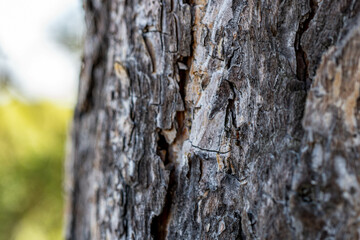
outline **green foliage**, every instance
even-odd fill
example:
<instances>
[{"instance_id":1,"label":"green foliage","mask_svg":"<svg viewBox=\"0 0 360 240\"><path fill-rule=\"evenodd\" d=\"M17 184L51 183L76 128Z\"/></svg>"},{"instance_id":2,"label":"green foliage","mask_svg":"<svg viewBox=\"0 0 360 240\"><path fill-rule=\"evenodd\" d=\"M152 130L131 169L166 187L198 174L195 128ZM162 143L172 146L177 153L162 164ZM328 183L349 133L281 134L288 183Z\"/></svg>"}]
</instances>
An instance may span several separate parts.
<instances>
[{"instance_id":1,"label":"green foliage","mask_svg":"<svg viewBox=\"0 0 360 240\"><path fill-rule=\"evenodd\" d=\"M11 98L5 103L0 103L0 240L6 240L10 239L23 240L62 239L63 213L63 162L65 150L65 144L69 121L72 114L70 110L48 102L29 104Z\"/></svg>"}]
</instances>

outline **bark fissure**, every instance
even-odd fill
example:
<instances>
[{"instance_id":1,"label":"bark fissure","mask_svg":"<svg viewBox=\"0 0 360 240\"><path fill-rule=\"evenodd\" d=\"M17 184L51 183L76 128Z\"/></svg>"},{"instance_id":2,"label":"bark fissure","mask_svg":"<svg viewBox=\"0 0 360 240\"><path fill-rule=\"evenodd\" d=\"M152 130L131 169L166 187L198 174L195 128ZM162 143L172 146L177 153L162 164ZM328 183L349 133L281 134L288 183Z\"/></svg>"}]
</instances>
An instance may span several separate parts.
<instances>
[{"instance_id":1,"label":"bark fissure","mask_svg":"<svg viewBox=\"0 0 360 240\"><path fill-rule=\"evenodd\" d=\"M179 39L182 34L178 25L180 21L176 15L174 4L180 4L174 0L169 3L171 8L169 13L173 14L175 22L175 32L177 44L176 51L166 51L170 54L174 54L176 59L173 64L175 79L177 79L177 85L181 103L183 106L183 111L176 111L172 126L170 130L162 130L159 133L159 139L157 143L158 149L157 153L163 160L165 167L169 172L169 180L163 205L160 214L152 218L151 223L151 234L153 238L163 240L167 239L169 226L172 215L172 207L173 201L177 201L174 195L178 185L178 174L180 171L178 168L177 160L184 141L188 138L188 130L186 124L186 114L187 108L185 103L186 93L186 84L189 79L189 71L191 63L192 55L191 45L192 41L189 42L188 50L186 50L189 54L182 55L181 50L181 39ZM177 131L174 139L173 139L164 135L171 135L173 131ZM161 11L162 13L161 18L166 15L164 6ZM166 35L166 33L161 33L162 35ZM172 37L169 33L168 37Z\"/></svg>"},{"instance_id":2,"label":"bark fissure","mask_svg":"<svg viewBox=\"0 0 360 240\"><path fill-rule=\"evenodd\" d=\"M309 63L307 59L307 55L302 46L301 41L303 35L308 29L310 24L314 17L316 13L317 8L318 8L316 0L309 0L309 5L310 9L305 19L299 22L299 26L297 31L296 33L294 46L295 50L296 58L296 75L298 79L304 83L305 90L309 90L312 81L309 77Z\"/></svg>"},{"instance_id":3,"label":"bark fissure","mask_svg":"<svg viewBox=\"0 0 360 240\"><path fill-rule=\"evenodd\" d=\"M173 200L174 188L175 190L177 185L175 173L175 168L170 169L169 182L167 189L166 197L165 198L165 202L163 206L162 211L158 216L153 217L153 218L151 222L151 234L154 239L165 240L168 234L168 227L171 217L172 204Z\"/></svg>"},{"instance_id":4,"label":"bark fissure","mask_svg":"<svg viewBox=\"0 0 360 240\"><path fill-rule=\"evenodd\" d=\"M166 140L164 136L159 132L158 134L157 149L157 154L161 159L164 163L165 167L170 163L169 154L169 145Z\"/></svg>"}]
</instances>

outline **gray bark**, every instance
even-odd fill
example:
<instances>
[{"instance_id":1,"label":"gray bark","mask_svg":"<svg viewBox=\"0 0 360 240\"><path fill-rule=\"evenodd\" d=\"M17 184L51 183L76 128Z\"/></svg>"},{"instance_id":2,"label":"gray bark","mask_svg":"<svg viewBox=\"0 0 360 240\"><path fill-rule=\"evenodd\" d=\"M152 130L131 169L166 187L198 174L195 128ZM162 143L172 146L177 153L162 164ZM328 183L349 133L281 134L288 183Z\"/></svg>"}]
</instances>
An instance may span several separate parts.
<instances>
[{"instance_id":1,"label":"gray bark","mask_svg":"<svg viewBox=\"0 0 360 240\"><path fill-rule=\"evenodd\" d=\"M85 0L84 5L88 30L85 45L78 101L73 124L71 153L68 159L66 184L67 192L67 239L360 239L360 162L359 108L360 60L360 0L288 0L284 1L248 0L191 0L113 0L109 1Z\"/></svg>"}]
</instances>

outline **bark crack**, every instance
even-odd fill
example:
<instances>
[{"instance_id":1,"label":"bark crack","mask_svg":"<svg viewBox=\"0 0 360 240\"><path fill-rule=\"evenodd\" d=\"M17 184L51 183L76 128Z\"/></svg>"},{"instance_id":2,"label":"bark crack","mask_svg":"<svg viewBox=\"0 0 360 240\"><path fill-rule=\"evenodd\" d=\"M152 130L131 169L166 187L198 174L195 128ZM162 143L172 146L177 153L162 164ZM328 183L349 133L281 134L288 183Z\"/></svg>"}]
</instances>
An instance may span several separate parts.
<instances>
[{"instance_id":1,"label":"bark crack","mask_svg":"<svg viewBox=\"0 0 360 240\"><path fill-rule=\"evenodd\" d=\"M171 208L173 200L173 196L176 189L177 185L175 174L175 168L173 167L170 172L169 181L168 187L165 199L165 202L161 213L153 218L151 224L151 234L153 238L153 239L164 240L166 239L168 232L168 227L171 217Z\"/></svg>"},{"instance_id":2,"label":"bark crack","mask_svg":"<svg viewBox=\"0 0 360 240\"><path fill-rule=\"evenodd\" d=\"M309 63L307 59L307 55L305 51L303 49L301 44L301 40L304 33L308 30L310 23L313 19L316 13L317 8L318 8L317 4L315 0L309 0L310 10L306 16L305 19L299 22L299 27L296 33L294 46L295 50L296 58L296 73L297 79L305 83L305 89L307 90L309 89L311 84L311 80L309 77Z\"/></svg>"},{"instance_id":3,"label":"bark crack","mask_svg":"<svg viewBox=\"0 0 360 240\"><path fill-rule=\"evenodd\" d=\"M190 145L195 148L203 151L216 153L221 154L226 154L232 151L231 150L231 149L227 151L222 152L224 151L213 150L204 148L202 148L193 144L191 140L188 141L192 144Z\"/></svg>"},{"instance_id":4,"label":"bark crack","mask_svg":"<svg viewBox=\"0 0 360 240\"><path fill-rule=\"evenodd\" d=\"M178 150L182 148L184 141L188 139L188 126L186 126L186 113L185 98L186 90L185 86L189 78L190 66L192 62L192 48L191 50L192 39L189 46L190 50L190 54L184 53L179 44L180 28L176 25L179 21L175 15L175 21L177 44L177 51L168 51L163 49L164 52L169 53L174 53L175 57L173 63L175 74L178 74L178 85L178 93L179 93L184 106L184 111L177 111L174 119L172 123L172 131L176 131L176 135L174 139L170 140L166 138L161 130L158 132L157 153L164 163L166 169L170 172L168 185L163 207L160 214L152 218L151 225L151 232L152 238L162 240L167 239L169 232L169 227L172 215L172 206L176 199L175 193L178 186L178 179L176 166L176 162L179 153ZM171 9L170 13L173 13L175 1L170 1ZM161 19L166 14L163 7ZM163 36L167 34L162 32Z\"/></svg>"}]
</instances>

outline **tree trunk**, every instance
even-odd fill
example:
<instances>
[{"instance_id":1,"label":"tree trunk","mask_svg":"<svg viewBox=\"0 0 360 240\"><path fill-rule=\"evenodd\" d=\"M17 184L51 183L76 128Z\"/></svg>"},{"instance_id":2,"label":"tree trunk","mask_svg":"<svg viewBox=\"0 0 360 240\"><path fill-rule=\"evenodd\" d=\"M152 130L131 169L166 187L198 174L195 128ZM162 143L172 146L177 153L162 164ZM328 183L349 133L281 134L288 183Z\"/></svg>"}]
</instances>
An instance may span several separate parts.
<instances>
[{"instance_id":1,"label":"tree trunk","mask_svg":"<svg viewBox=\"0 0 360 240\"><path fill-rule=\"evenodd\" d=\"M88 30L85 45L78 100L73 125L72 150L67 163L67 239L360 239L360 100L359 96L360 80L360 0L288 0L284 1L248 0L107 0L85 0L84 5Z\"/></svg>"}]
</instances>

